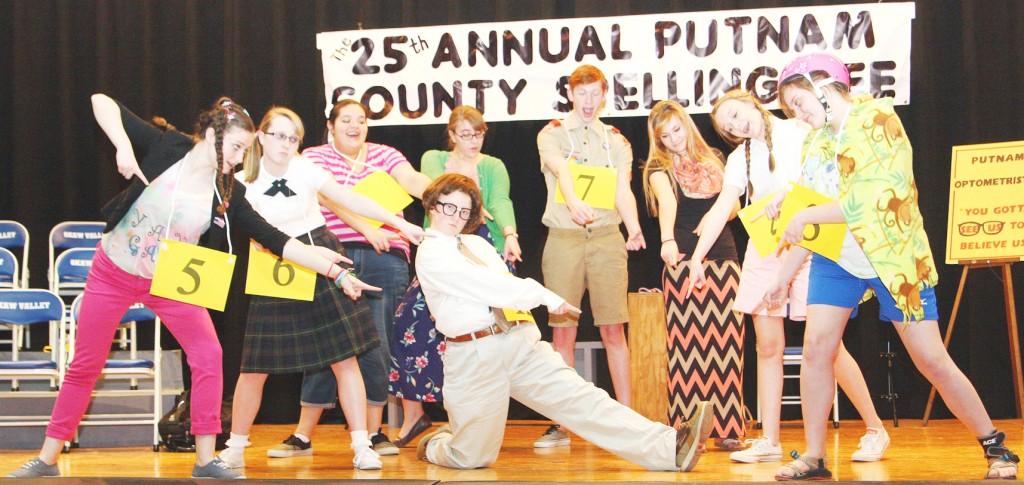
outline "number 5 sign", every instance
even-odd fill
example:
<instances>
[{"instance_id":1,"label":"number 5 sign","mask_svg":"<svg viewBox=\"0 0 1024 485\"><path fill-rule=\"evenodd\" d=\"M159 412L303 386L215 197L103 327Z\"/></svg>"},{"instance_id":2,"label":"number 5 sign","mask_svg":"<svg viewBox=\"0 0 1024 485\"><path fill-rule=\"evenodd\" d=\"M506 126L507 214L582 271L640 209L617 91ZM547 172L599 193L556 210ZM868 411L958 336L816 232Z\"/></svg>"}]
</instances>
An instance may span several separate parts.
<instances>
[{"instance_id":1,"label":"number 5 sign","mask_svg":"<svg viewBox=\"0 0 1024 485\"><path fill-rule=\"evenodd\" d=\"M570 163L569 168L574 181L576 196L594 208L605 209L615 209L615 199L617 184L617 170L609 167L595 167ZM556 183L556 202L562 204L567 203L559 187Z\"/></svg>"},{"instance_id":2,"label":"number 5 sign","mask_svg":"<svg viewBox=\"0 0 1024 485\"><path fill-rule=\"evenodd\" d=\"M278 257L265 250L257 249L250 241L250 253L245 292L249 294L307 301L312 301L314 297L316 278L316 273L304 267Z\"/></svg>"},{"instance_id":3,"label":"number 5 sign","mask_svg":"<svg viewBox=\"0 0 1024 485\"><path fill-rule=\"evenodd\" d=\"M236 259L234 255L186 243L169 240L161 240L159 253L150 292L153 295L220 311L224 309Z\"/></svg>"}]
</instances>

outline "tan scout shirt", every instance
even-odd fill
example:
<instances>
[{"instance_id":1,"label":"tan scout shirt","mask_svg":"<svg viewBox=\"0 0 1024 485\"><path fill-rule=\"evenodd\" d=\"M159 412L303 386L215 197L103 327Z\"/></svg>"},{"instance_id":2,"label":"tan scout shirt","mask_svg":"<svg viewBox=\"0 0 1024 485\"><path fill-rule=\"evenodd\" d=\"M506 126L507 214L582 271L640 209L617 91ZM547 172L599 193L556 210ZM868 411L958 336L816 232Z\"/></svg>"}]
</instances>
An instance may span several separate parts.
<instances>
[{"instance_id":1,"label":"tan scout shirt","mask_svg":"<svg viewBox=\"0 0 1024 485\"><path fill-rule=\"evenodd\" d=\"M537 141L541 164L541 170L544 176L547 190L547 201L542 223L550 228L577 229L581 228L572 219L566 204L555 202L557 182L555 173L551 172L544 163L545 158L553 157L573 163L599 167L614 167L620 171L630 171L633 159L632 147L623 135L611 125L606 125L598 118L586 127L573 111L563 121L553 120L538 133ZM621 218L616 210L594 208L594 221L588 227L596 227L621 224Z\"/></svg>"}]
</instances>

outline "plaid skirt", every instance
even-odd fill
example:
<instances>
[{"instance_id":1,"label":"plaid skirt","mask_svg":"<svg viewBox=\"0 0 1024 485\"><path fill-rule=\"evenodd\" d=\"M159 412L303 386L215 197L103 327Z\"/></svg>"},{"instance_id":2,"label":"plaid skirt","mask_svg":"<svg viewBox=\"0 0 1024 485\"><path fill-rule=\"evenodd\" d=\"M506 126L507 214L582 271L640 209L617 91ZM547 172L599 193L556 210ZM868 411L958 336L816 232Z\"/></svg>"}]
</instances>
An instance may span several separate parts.
<instances>
[{"instance_id":1,"label":"plaid skirt","mask_svg":"<svg viewBox=\"0 0 1024 485\"><path fill-rule=\"evenodd\" d=\"M332 364L363 353L379 345L380 341L368 306L363 299L353 301L324 276L317 276L313 302L261 296L253 296L250 303L242 357L241 372L275 374L300 372L308 370L320 370ZM311 233L317 246L327 247L344 254L343 247L335 235L322 226Z\"/></svg>"}]
</instances>

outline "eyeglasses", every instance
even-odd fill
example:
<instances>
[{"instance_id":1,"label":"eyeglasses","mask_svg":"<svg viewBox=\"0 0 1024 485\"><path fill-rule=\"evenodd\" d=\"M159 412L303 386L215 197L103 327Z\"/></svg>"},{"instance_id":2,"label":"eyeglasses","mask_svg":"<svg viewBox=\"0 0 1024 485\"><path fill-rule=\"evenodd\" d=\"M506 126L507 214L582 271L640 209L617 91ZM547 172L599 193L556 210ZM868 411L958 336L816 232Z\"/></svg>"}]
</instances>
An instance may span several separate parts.
<instances>
[{"instance_id":1,"label":"eyeglasses","mask_svg":"<svg viewBox=\"0 0 1024 485\"><path fill-rule=\"evenodd\" d=\"M480 132L468 133L464 132L464 133L455 134L455 136L465 141L469 141L474 139L478 140L482 140L486 135L486 131L478 131Z\"/></svg>"},{"instance_id":2,"label":"eyeglasses","mask_svg":"<svg viewBox=\"0 0 1024 485\"><path fill-rule=\"evenodd\" d=\"M458 212L459 217L464 220L469 220L471 213L471 209L465 208L461 209L453 203L435 202L435 209L448 216L453 216Z\"/></svg>"},{"instance_id":3,"label":"eyeglasses","mask_svg":"<svg viewBox=\"0 0 1024 485\"><path fill-rule=\"evenodd\" d=\"M1001 221L991 221L983 223L973 222L966 222L959 225L958 230L961 236L973 236L983 232L989 235L995 235L1000 233L1003 228L1005 223Z\"/></svg>"},{"instance_id":4,"label":"eyeglasses","mask_svg":"<svg viewBox=\"0 0 1024 485\"><path fill-rule=\"evenodd\" d=\"M266 132L265 134L270 136L283 143L283 142L287 141L293 144L297 144L302 140L298 137L294 136L289 136L283 133L279 132Z\"/></svg>"}]
</instances>

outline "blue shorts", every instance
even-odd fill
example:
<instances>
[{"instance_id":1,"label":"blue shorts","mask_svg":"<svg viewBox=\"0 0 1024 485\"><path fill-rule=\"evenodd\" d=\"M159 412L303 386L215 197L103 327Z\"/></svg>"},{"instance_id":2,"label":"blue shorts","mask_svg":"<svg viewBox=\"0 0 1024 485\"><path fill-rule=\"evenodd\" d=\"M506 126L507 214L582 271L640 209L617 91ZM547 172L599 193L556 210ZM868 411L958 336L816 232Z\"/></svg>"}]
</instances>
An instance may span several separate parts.
<instances>
[{"instance_id":1,"label":"blue shorts","mask_svg":"<svg viewBox=\"0 0 1024 485\"><path fill-rule=\"evenodd\" d=\"M900 322L904 320L904 314L896 305L896 301L878 277L863 279L852 275L836 263L816 253L812 255L807 300L808 305L819 304L854 309L851 318L856 315L858 304L868 287L874 290L880 305L880 319L884 321L895 321ZM924 312L924 320L938 320L938 311L934 288L930 287L921 291L921 300ZM913 316L910 320L917 320Z\"/></svg>"}]
</instances>

